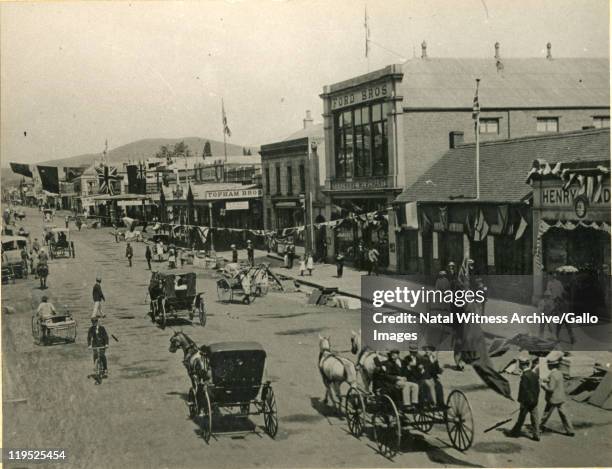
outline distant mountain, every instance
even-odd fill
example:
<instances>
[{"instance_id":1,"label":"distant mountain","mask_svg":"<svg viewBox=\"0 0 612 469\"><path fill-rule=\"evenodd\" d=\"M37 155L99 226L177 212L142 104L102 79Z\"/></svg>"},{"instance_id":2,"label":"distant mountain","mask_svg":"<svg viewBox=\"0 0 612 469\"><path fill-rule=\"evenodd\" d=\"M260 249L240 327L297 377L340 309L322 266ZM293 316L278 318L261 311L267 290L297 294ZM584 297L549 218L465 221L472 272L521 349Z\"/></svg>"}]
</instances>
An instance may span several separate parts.
<instances>
[{"instance_id":1,"label":"distant mountain","mask_svg":"<svg viewBox=\"0 0 612 469\"><path fill-rule=\"evenodd\" d=\"M144 160L154 156L162 145L172 146L183 140L193 155L201 156L206 141L210 142L213 157L224 157L224 146L223 142L210 139L195 137L187 137L185 138L159 138L145 139L129 143L108 151L108 162L120 167L123 162ZM101 158L102 152L95 154L85 154L59 159L44 161L36 164L55 166L79 166L90 165ZM234 156L243 154L243 148L250 149L252 154L257 154L259 147L227 143L227 155ZM3 183L10 183L21 180L21 176L13 173L10 168L2 168L1 173Z\"/></svg>"}]
</instances>

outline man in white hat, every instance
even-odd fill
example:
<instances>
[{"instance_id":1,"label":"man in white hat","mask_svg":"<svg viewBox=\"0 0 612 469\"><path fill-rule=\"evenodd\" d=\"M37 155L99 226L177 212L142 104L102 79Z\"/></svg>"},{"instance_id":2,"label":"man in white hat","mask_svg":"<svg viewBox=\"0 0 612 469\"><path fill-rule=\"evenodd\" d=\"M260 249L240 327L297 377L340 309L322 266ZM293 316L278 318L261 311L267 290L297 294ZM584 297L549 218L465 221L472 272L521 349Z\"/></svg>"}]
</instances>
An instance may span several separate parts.
<instances>
[{"instance_id":1,"label":"man in white hat","mask_svg":"<svg viewBox=\"0 0 612 469\"><path fill-rule=\"evenodd\" d=\"M529 412L533 433L533 438L536 442L540 440L540 427L538 415L538 405L540 390L539 377L531 368L531 360L528 352L524 350L518 354L517 360L522 373L519 387L518 400L520 407L519 415L516 422L508 436L512 437L516 437L520 436L522 426L527 415Z\"/></svg>"},{"instance_id":2,"label":"man in white hat","mask_svg":"<svg viewBox=\"0 0 612 469\"><path fill-rule=\"evenodd\" d=\"M564 378L562 372L558 369L563 355L562 351L551 351L547 357L547 363L548 367L551 371L547 379L543 382L542 387L546 393L546 404L541 424L541 431L545 431L545 425L555 409L557 410L567 435L572 437L575 435L573 427L567 411L566 401L567 397L564 386Z\"/></svg>"}]
</instances>

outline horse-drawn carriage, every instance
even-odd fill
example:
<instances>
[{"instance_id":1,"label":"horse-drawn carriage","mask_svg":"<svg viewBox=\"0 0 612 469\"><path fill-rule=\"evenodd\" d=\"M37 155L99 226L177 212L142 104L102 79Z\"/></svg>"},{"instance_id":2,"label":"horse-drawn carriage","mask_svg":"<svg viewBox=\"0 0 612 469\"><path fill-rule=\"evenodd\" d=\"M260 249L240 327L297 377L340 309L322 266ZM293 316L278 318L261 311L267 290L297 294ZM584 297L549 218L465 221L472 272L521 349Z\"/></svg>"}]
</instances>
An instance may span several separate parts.
<instances>
[{"instance_id":1,"label":"horse-drawn carriage","mask_svg":"<svg viewBox=\"0 0 612 469\"><path fill-rule=\"evenodd\" d=\"M388 458L392 458L401 450L402 432L408 432L413 429L427 434L432 429L434 424L444 424L453 447L460 451L465 451L471 447L474 437L474 423L471 408L466 396L462 391L454 390L449 394L445 404L435 406L426 404L404 407L397 397L383 392L366 392L355 386L351 386L347 393L345 403L346 420L351 434L358 438L366 431L366 425L370 423L372 435L381 454Z\"/></svg>"},{"instance_id":2,"label":"horse-drawn carriage","mask_svg":"<svg viewBox=\"0 0 612 469\"><path fill-rule=\"evenodd\" d=\"M199 417L203 436L207 443L213 433L213 422L218 419L245 418L254 415L263 415L265 432L272 438L276 436L278 429L278 420L276 400L270 381L264 380L265 372L266 352L258 342L221 342L202 348L205 371L195 383L195 387L190 388L188 404L191 418Z\"/></svg>"},{"instance_id":3,"label":"horse-drawn carriage","mask_svg":"<svg viewBox=\"0 0 612 469\"><path fill-rule=\"evenodd\" d=\"M75 258L75 253L74 244L70 239L70 230L67 228L53 228L49 231L50 235L47 241L49 248L49 255L51 259L62 257L71 258L69 257Z\"/></svg>"},{"instance_id":4,"label":"horse-drawn carriage","mask_svg":"<svg viewBox=\"0 0 612 469\"><path fill-rule=\"evenodd\" d=\"M67 312L63 314L57 314L49 318L43 319L35 314L32 318L32 334L34 341L37 345L48 345L60 343L71 343L75 342L77 334L77 323L70 313Z\"/></svg>"},{"instance_id":5,"label":"horse-drawn carriage","mask_svg":"<svg viewBox=\"0 0 612 469\"><path fill-rule=\"evenodd\" d=\"M203 292L196 293L196 276L195 272L169 271L167 272L153 272L149 284L150 309L149 313L153 322L157 323L164 329L169 319L177 319L180 313L187 311L189 320L193 320L196 315L202 327L206 325L206 309Z\"/></svg>"},{"instance_id":6,"label":"horse-drawn carriage","mask_svg":"<svg viewBox=\"0 0 612 469\"><path fill-rule=\"evenodd\" d=\"M269 278L271 277L282 286L278 280L269 269L269 264L262 263L256 266L248 265L244 266L234 263L226 265L222 273L223 277L217 280L217 290L219 302L232 302L235 300L240 300L245 304L249 304L257 297L262 297L266 295L269 289Z\"/></svg>"},{"instance_id":7,"label":"horse-drawn carriage","mask_svg":"<svg viewBox=\"0 0 612 469\"><path fill-rule=\"evenodd\" d=\"M23 248L27 248L28 244L28 239L20 236L1 236L2 254L2 282L14 281L17 278L27 278L28 272L27 265L24 261L21 253Z\"/></svg>"}]
</instances>

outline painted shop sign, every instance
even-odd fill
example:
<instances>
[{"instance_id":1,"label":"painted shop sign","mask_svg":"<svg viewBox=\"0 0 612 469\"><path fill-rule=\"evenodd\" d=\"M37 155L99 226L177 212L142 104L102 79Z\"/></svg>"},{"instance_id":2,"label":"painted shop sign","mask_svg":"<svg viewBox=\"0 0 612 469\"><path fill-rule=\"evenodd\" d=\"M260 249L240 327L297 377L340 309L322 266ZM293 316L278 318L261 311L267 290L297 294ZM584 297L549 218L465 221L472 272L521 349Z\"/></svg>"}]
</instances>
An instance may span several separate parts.
<instances>
[{"instance_id":1,"label":"painted shop sign","mask_svg":"<svg viewBox=\"0 0 612 469\"><path fill-rule=\"evenodd\" d=\"M353 181L333 181L331 185L332 190L352 191L374 189L387 188L387 183L386 178L381 178L379 179L372 179Z\"/></svg>"},{"instance_id":2,"label":"painted shop sign","mask_svg":"<svg viewBox=\"0 0 612 469\"><path fill-rule=\"evenodd\" d=\"M370 85L360 89L340 94L331 98L331 109L334 110L366 102L377 99L388 97L390 94L390 85L386 83L381 84Z\"/></svg>"},{"instance_id":3,"label":"painted shop sign","mask_svg":"<svg viewBox=\"0 0 612 469\"><path fill-rule=\"evenodd\" d=\"M235 190L229 190L207 191L205 194L205 198L209 200L222 200L233 199L250 198L254 198L261 197L263 193L261 189L237 189Z\"/></svg>"},{"instance_id":4,"label":"painted shop sign","mask_svg":"<svg viewBox=\"0 0 612 469\"><path fill-rule=\"evenodd\" d=\"M226 211L237 210L249 210L249 202L250 201L246 200L244 201L226 202L225 205L225 209Z\"/></svg>"},{"instance_id":5,"label":"painted shop sign","mask_svg":"<svg viewBox=\"0 0 612 469\"><path fill-rule=\"evenodd\" d=\"M560 187L542 188L540 198L541 206L546 207L569 207L573 208L577 198L586 195L585 190L581 190L578 186L574 186L565 191ZM591 196L590 205L595 206L609 206L611 198L610 185L604 185L601 189L601 195L596 203L593 198L595 197Z\"/></svg>"}]
</instances>

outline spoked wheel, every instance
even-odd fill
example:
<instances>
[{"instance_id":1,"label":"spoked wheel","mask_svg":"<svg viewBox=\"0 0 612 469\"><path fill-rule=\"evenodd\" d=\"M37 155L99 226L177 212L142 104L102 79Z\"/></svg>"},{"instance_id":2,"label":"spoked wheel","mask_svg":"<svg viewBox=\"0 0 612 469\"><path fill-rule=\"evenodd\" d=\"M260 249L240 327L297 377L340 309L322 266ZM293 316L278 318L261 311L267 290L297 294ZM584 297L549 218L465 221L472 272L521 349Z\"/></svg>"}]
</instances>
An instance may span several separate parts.
<instances>
[{"instance_id":1,"label":"spoked wheel","mask_svg":"<svg viewBox=\"0 0 612 469\"><path fill-rule=\"evenodd\" d=\"M399 414L396 406L392 399L387 395L381 396L377 411L374 414L372 420L374 438L377 444L380 453L391 460L399 451L401 443L401 424Z\"/></svg>"},{"instance_id":2,"label":"spoked wheel","mask_svg":"<svg viewBox=\"0 0 612 469\"><path fill-rule=\"evenodd\" d=\"M352 435L358 438L364 433L366 414L365 404L362 393L358 388L351 386L346 396L345 405L345 413L349 429Z\"/></svg>"},{"instance_id":3,"label":"spoked wheel","mask_svg":"<svg viewBox=\"0 0 612 469\"><path fill-rule=\"evenodd\" d=\"M220 279L217 283L217 288L218 300L225 303L230 302L232 298L232 293L231 288L228 282L224 279Z\"/></svg>"},{"instance_id":4,"label":"spoked wheel","mask_svg":"<svg viewBox=\"0 0 612 469\"><path fill-rule=\"evenodd\" d=\"M276 436L278 429L278 422L277 407L274 393L272 387L266 386L263 398L263 404L264 426L266 432L272 439Z\"/></svg>"},{"instance_id":5,"label":"spoked wheel","mask_svg":"<svg viewBox=\"0 0 612 469\"><path fill-rule=\"evenodd\" d=\"M149 314L152 322L154 322L156 321L157 309L157 300L151 300L150 305L150 312Z\"/></svg>"},{"instance_id":6,"label":"spoked wheel","mask_svg":"<svg viewBox=\"0 0 612 469\"><path fill-rule=\"evenodd\" d=\"M207 389L203 389L199 394L201 400L198 405L200 413L202 420L201 429L202 435L206 443L208 443L212 434L212 410L209 395Z\"/></svg>"},{"instance_id":7,"label":"spoked wheel","mask_svg":"<svg viewBox=\"0 0 612 469\"><path fill-rule=\"evenodd\" d=\"M199 413L198 403L196 397L196 393L193 388L190 388L188 395L188 397L187 404L189 413L189 417L192 418L196 417Z\"/></svg>"},{"instance_id":8,"label":"spoked wheel","mask_svg":"<svg viewBox=\"0 0 612 469\"><path fill-rule=\"evenodd\" d=\"M32 316L32 334L34 341L35 345L41 345L42 343L41 330L40 324L36 316Z\"/></svg>"},{"instance_id":9,"label":"spoked wheel","mask_svg":"<svg viewBox=\"0 0 612 469\"><path fill-rule=\"evenodd\" d=\"M167 319L167 308L166 301L167 300L163 299L160 306L158 313L159 313L159 324L161 329L163 329L166 327Z\"/></svg>"},{"instance_id":10,"label":"spoked wheel","mask_svg":"<svg viewBox=\"0 0 612 469\"><path fill-rule=\"evenodd\" d=\"M418 430L424 433L428 433L432 429L434 421L434 415L433 411L421 409L416 413L414 415L414 420L412 424Z\"/></svg>"},{"instance_id":11,"label":"spoked wheel","mask_svg":"<svg viewBox=\"0 0 612 469\"><path fill-rule=\"evenodd\" d=\"M200 324L203 328L206 325L207 317L206 307L203 299L201 297L197 309Z\"/></svg>"},{"instance_id":12,"label":"spoked wheel","mask_svg":"<svg viewBox=\"0 0 612 469\"><path fill-rule=\"evenodd\" d=\"M453 390L448 397L447 402L447 409L445 415L445 420L447 431L453 447L460 451L464 451L470 448L473 442L474 436L474 424L472 411L469 403L464 393L458 390Z\"/></svg>"}]
</instances>

